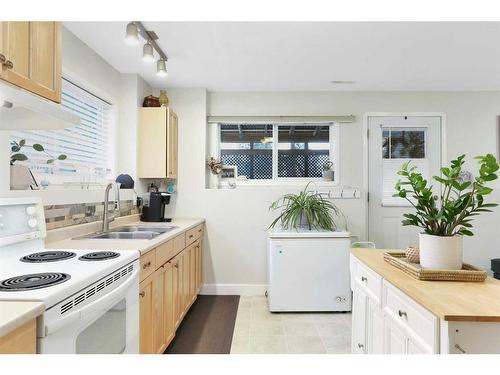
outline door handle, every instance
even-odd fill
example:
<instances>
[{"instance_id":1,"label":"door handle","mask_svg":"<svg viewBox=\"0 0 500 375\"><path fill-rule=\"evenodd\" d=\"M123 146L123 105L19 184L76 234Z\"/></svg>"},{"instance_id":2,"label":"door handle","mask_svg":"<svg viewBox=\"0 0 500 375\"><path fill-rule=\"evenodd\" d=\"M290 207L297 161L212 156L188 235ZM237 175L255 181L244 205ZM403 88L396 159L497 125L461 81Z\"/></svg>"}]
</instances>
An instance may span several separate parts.
<instances>
[{"instance_id":1,"label":"door handle","mask_svg":"<svg viewBox=\"0 0 500 375\"><path fill-rule=\"evenodd\" d=\"M7 69L11 69L15 66L14 65L10 60L6 60L8 61L3 62L3 66Z\"/></svg>"},{"instance_id":2,"label":"door handle","mask_svg":"<svg viewBox=\"0 0 500 375\"><path fill-rule=\"evenodd\" d=\"M1 64L5 63L6 59L6 58L4 54L0 54L0 63L3 63Z\"/></svg>"}]
</instances>

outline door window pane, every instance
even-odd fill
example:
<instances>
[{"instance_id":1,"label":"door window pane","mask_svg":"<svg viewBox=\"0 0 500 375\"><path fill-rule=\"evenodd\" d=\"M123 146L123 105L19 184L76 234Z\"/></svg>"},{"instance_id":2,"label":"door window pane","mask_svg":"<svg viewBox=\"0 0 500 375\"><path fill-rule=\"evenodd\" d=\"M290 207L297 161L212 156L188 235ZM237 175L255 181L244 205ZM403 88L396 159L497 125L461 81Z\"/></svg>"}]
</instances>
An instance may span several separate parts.
<instances>
[{"instance_id":1,"label":"door window pane","mask_svg":"<svg viewBox=\"0 0 500 375\"><path fill-rule=\"evenodd\" d=\"M76 354L120 354L126 349L126 299L122 300L109 309L99 318L83 330L78 336L76 340Z\"/></svg>"},{"instance_id":2,"label":"door window pane","mask_svg":"<svg viewBox=\"0 0 500 375\"><path fill-rule=\"evenodd\" d=\"M320 126L306 126L278 125L278 177L322 177L322 165L330 159L330 128L328 125Z\"/></svg>"},{"instance_id":3,"label":"door window pane","mask_svg":"<svg viewBox=\"0 0 500 375\"><path fill-rule=\"evenodd\" d=\"M425 149L426 129L422 128L421 129L409 128L391 128L382 130L382 157L385 159L422 159L426 158Z\"/></svg>"}]
</instances>

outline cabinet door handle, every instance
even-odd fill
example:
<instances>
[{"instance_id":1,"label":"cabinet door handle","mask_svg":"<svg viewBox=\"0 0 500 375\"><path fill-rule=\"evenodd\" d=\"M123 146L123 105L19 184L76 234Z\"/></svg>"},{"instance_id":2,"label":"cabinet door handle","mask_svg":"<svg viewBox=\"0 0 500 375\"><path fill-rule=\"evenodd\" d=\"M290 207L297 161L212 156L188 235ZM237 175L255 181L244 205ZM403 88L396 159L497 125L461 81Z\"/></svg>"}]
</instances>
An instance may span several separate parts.
<instances>
[{"instance_id":1,"label":"cabinet door handle","mask_svg":"<svg viewBox=\"0 0 500 375\"><path fill-rule=\"evenodd\" d=\"M141 298L145 297L145 291L143 291L139 293L140 297L143 297Z\"/></svg>"},{"instance_id":2,"label":"cabinet door handle","mask_svg":"<svg viewBox=\"0 0 500 375\"><path fill-rule=\"evenodd\" d=\"M407 318L407 313L405 311L399 310L398 309L398 314L400 317L404 317Z\"/></svg>"},{"instance_id":3,"label":"cabinet door handle","mask_svg":"<svg viewBox=\"0 0 500 375\"><path fill-rule=\"evenodd\" d=\"M143 265L143 269L145 269L151 266L151 261L149 261Z\"/></svg>"},{"instance_id":4,"label":"cabinet door handle","mask_svg":"<svg viewBox=\"0 0 500 375\"><path fill-rule=\"evenodd\" d=\"M190 236L189 234L189 237L190 239L194 237L195 236L191 234Z\"/></svg>"},{"instance_id":5,"label":"cabinet door handle","mask_svg":"<svg viewBox=\"0 0 500 375\"><path fill-rule=\"evenodd\" d=\"M456 344L455 345L454 347L463 354L466 354L466 352L460 345Z\"/></svg>"},{"instance_id":6,"label":"cabinet door handle","mask_svg":"<svg viewBox=\"0 0 500 375\"><path fill-rule=\"evenodd\" d=\"M5 55L1 54L0 55L0 63L4 64L3 63L7 60L6 59Z\"/></svg>"},{"instance_id":7,"label":"cabinet door handle","mask_svg":"<svg viewBox=\"0 0 500 375\"><path fill-rule=\"evenodd\" d=\"M360 343L358 343L358 348L362 349L363 347L364 349L364 345Z\"/></svg>"},{"instance_id":8,"label":"cabinet door handle","mask_svg":"<svg viewBox=\"0 0 500 375\"><path fill-rule=\"evenodd\" d=\"M176 268L180 267L179 266L178 262L173 266Z\"/></svg>"},{"instance_id":9,"label":"cabinet door handle","mask_svg":"<svg viewBox=\"0 0 500 375\"><path fill-rule=\"evenodd\" d=\"M6 69L11 69L15 66L14 65L10 60L8 60L4 62L3 65Z\"/></svg>"},{"instance_id":10,"label":"cabinet door handle","mask_svg":"<svg viewBox=\"0 0 500 375\"><path fill-rule=\"evenodd\" d=\"M362 276L361 279L362 282L367 282L368 279L366 277Z\"/></svg>"}]
</instances>

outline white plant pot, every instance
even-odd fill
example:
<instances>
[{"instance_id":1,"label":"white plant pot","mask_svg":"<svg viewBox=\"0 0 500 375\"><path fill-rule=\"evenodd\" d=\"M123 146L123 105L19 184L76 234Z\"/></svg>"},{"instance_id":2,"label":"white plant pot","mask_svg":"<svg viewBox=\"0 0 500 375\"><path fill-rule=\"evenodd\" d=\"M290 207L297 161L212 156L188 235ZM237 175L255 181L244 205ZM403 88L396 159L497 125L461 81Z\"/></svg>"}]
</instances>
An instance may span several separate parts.
<instances>
[{"instance_id":1,"label":"white plant pot","mask_svg":"<svg viewBox=\"0 0 500 375\"><path fill-rule=\"evenodd\" d=\"M31 184L33 184L33 179L30 172L29 168L25 166L17 165L10 165L10 190L26 190L30 189Z\"/></svg>"},{"instance_id":2,"label":"white plant pot","mask_svg":"<svg viewBox=\"0 0 500 375\"><path fill-rule=\"evenodd\" d=\"M322 173L323 180L328 181L333 181L334 177L334 171L332 170L323 170Z\"/></svg>"},{"instance_id":3,"label":"white plant pot","mask_svg":"<svg viewBox=\"0 0 500 375\"><path fill-rule=\"evenodd\" d=\"M463 237L459 235L451 236L437 236L420 233L419 238L420 263L423 268L435 269L458 270L462 268L463 260Z\"/></svg>"}]
</instances>

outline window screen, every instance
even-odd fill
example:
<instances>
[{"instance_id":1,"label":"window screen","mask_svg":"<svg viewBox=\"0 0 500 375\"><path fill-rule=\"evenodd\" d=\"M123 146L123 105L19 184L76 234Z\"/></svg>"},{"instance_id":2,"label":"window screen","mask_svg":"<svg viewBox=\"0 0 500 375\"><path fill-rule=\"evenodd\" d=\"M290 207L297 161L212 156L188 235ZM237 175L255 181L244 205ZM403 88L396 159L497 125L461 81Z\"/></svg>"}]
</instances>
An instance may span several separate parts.
<instances>
[{"instance_id":1,"label":"window screen","mask_svg":"<svg viewBox=\"0 0 500 375\"><path fill-rule=\"evenodd\" d=\"M92 178L96 180L108 178L112 174L113 164L113 146L110 142L110 133L113 126L112 105L66 80L63 80L61 105L80 117L80 125L70 128L51 130L28 131L22 130L13 132L11 136L11 142L25 140L27 144L19 151L27 156L28 160L15 163L29 166L35 176L45 178L58 177L57 181L75 181ZM40 144L45 148L43 152L37 151L33 148L33 144ZM66 159L62 160L56 159L61 154L66 155ZM56 160L52 163L46 163L52 159Z\"/></svg>"},{"instance_id":2,"label":"window screen","mask_svg":"<svg viewBox=\"0 0 500 375\"><path fill-rule=\"evenodd\" d=\"M329 159L335 163L331 154L332 148L331 140L333 124L248 124L224 123L219 125L220 129L219 145L220 159L225 166L236 166L239 177L255 180L269 180L277 178L321 178L323 166Z\"/></svg>"},{"instance_id":3,"label":"window screen","mask_svg":"<svg viewBox=\"0 0 500 375\"><path fill-rule=\"evenodd\" d=\"M330 159L330 141L329 126L304 126L278 125L278 177L309 177L316 178L322 176L322 165Z\"/></svg>"},{"instance_id":4,"label":"window screen","mask_svg":"<svg viewBox=\"0 0 500 375\"><path fill-rule=\"evenodd\" d=\"M222 164L230 166L238 166L238 176L246 176L247 179L272 179L273 175L273 125L269 124L248 125L240 124L221 124L220 133L220 153Z\"/></svg>"}]
</instances>

